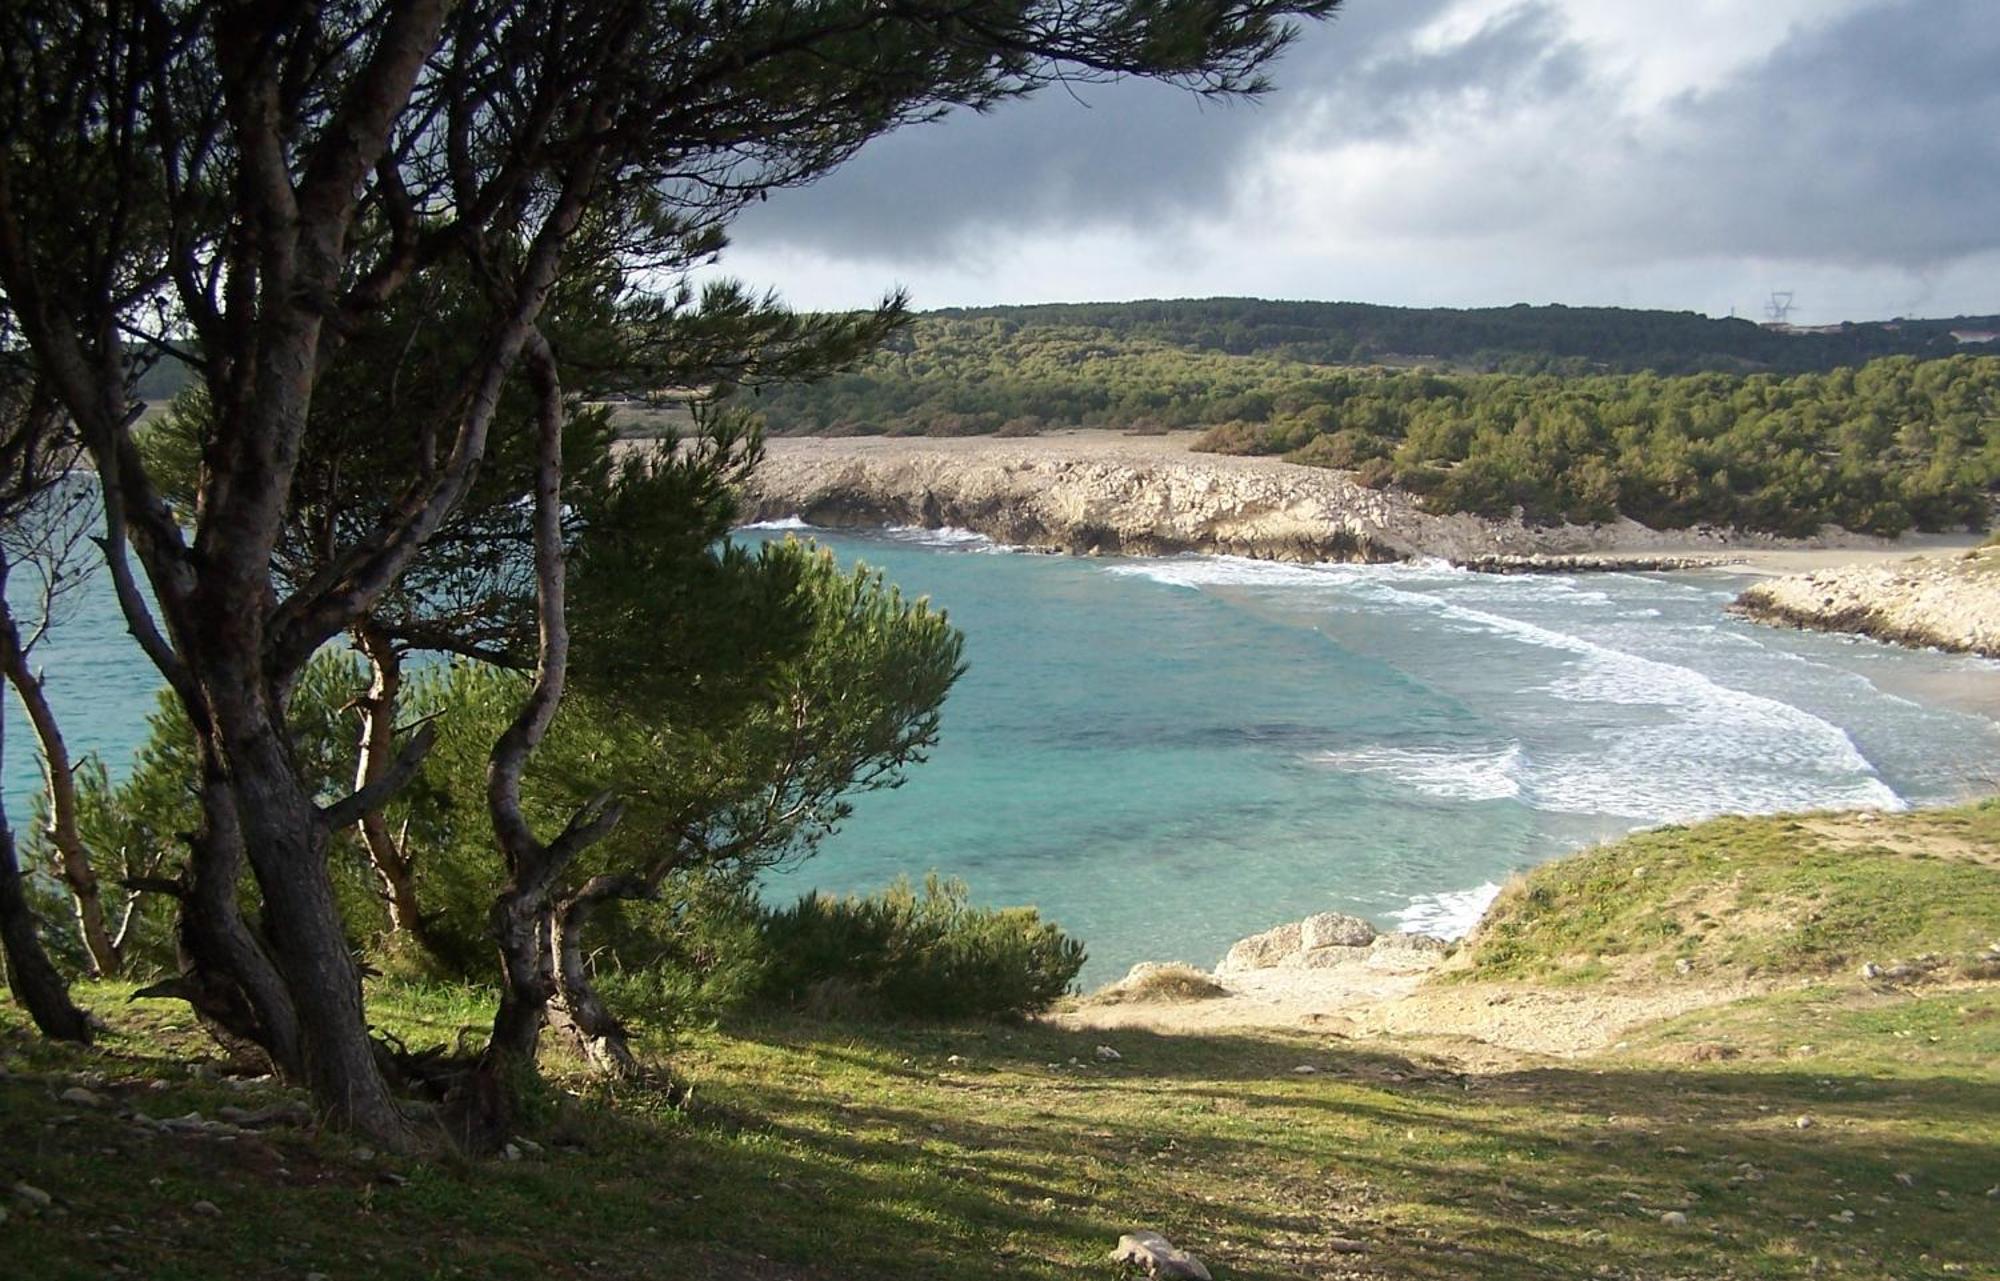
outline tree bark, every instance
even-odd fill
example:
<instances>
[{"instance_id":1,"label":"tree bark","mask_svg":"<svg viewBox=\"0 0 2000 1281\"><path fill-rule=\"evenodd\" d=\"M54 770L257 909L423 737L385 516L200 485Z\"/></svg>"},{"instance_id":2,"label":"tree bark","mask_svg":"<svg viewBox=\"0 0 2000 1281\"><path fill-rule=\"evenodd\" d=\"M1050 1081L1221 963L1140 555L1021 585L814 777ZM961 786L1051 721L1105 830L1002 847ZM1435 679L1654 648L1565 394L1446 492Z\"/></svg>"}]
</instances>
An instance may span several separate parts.
<instances>
[{"instance_id":1,"label":"tree bark","mask_svg":"<svg viewBox=\"0 0 2000 1281\"><path fill-rule=\"evenodd\" d=\"M605 795L586 804L554 840L545 843L535 835L521 808L522 778L527 762L552 723L565 691L569 638L566 610L566 558L562 528L562 396L557 363L546 339L536 330L524 345L524 366L538 400L538 454L534 494L534 542L537 588L538 635L536 675L526 700L491 750L487 773L488 812L509 871L509 880L496 898L489 919L501 957L505 985L487 1057L532 1065L551 997L557 992L556 959L557 920L552 897L559 878L576 854L611 830L621 810Z\"/></svg>"},{"instance_id":2,"label":"tree bark","mask_svg":"<svg viewBox=\"0 0 2000 1281\"><path fill-rule=\"evenodd\" d=\"M47 956L40 940L34 915L27 899L11 827L0 811L0 950L4 950L8 987L47 1037L89 1044L93 1036L88 1017L72 1002L66 982Z\"/></svg>"},{"instance_id":3,"label":"tree bark","mask_svg":"<svg viewBox=\"0 0 2000 1281\"><path fill-rule=\"evenodd\" d=\"M13 614L0 596L0 665L20 700L39 741L46 773L50 815L49 837L56 850L55 868L72 897L79 929L98 977L115 978L122 970L122 958L107 922L93 861L80 835L73 764L42 680L30 670ZM0 590L4 590L4 575L0 575Z\"/></svg>"},{"instance_id":4,"label":"tree bark","mask_svg":"<svg viewBox=\"0 0 2000 1281\"><path fill-rule=\"evenodd\" d=\"M213 696L229 757L229 786L241 826L242 842L264 900L264 934L296 1013L304 1078L319 1103L339 1125L397 1149L413 1146L413 1136L383 1077L368 1030L359 970L351 953L332 887L329 864L329 831L312 797L305 793L284 741L268 721L247 723L237 718L262 712Z\"/></svg>"},{"instance_id":5,"label":"tree bark","mask_svg":"<svg viewBox=\"0 0 2000 1281\"><path fill-rule=\"evenodd\" d=\"M355 785L357 792L388 776L395 764L395 721L402 683L402 655L391 640L368 619L355 627L355 645L370 664L371 682L367 693L356 701L363 720ZM390 828L386 814L379 805L364 812L357 823L388 914L391 935L401 935L430 953L430 945L416 890L412 861Z\"/></svg>"},{"instance_id":6,"label":"tree bark","mask_svg":"<svg viewBox=\"0 0 2000 1281\"><path fill-rule=\"evenodd\" d=\"M549 1005L551 1025L570 1036L592 1066L609 1075L630 1078L640 1075L641 1066L630 1048L627 1029L607 1008L596 991L583 955L582 936L586 922L597 906L612 899L646 897L649 888L635 876L597 876L562 902L552 914L551 948L554 958L555 989Z\"/></svg>"}]
</instances>

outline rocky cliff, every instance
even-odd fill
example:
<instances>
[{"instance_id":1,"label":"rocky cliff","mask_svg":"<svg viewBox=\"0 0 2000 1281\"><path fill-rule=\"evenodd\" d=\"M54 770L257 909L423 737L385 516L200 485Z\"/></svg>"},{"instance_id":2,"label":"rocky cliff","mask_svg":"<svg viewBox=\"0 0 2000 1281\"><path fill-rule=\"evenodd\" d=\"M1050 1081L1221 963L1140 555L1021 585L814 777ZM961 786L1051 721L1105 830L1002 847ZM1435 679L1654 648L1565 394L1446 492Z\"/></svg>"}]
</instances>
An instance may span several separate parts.
<instances>
[{"instance_id":1,"label":"rocky cliff","mask_svg":"<svg viewBox=\"0 0 2000 1281\"><path fill-rule=\"evenodd\" d=\"M2000 547L1988 547L1951 556L1919 557L1883 563L1860 564L1782 577L1755 584L1740 595L1733 610L1761 621L1823 630L1858 633L1894 642L2000 657Z\"/></svg>"},{"instance_id":2,"label":"rocky cliff","mask_svg":"<svg viewBox=\"0 0 2000 1281\"><path fill-rule=\"evenodd\" d=\"M1293 561L1379 560L1437 557L1488 568L1587 568L1576 560L1612 555L1620 567L1668 568L1718 561L1719 555L1662 556L1661 547L1708 546L1700 535L1661 535L1628 521L1608 526L1538 528L1466 515L1438 516L1421 511L1406 495L1363 488L1341 473L1271 460L1188 453L1185 439L1131 438L1102 431L1026 439L793 438L773 440L748 497L748 517L757 521L795 516L828 527L899 525L966 528L1010 544L1081 553L1165 554L1199 552ZM1726 555L1731 544L1713 538L1714 551Z\"/></svg>"}]
</instances>

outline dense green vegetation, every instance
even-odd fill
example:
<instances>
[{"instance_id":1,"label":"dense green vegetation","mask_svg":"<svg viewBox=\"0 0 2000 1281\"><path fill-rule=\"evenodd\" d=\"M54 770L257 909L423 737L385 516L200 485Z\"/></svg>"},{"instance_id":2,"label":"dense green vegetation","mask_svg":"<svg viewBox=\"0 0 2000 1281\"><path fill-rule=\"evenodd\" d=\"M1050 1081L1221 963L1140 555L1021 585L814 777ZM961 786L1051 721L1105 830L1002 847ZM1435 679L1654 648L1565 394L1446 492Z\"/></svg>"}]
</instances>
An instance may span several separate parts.
<instances>
[{"instance_id":1,"label":"dense green vegetation","mask_svg":"<svg viewBox=\"0 0 2000 1281\"><path fill-rule=\"evenodd\" d=\"M1316 1033L1161 1034L1034 1023L913 1023L747 1007L706 1026L637 1029L650 1057L672 1050L677 1086L603 1080L552 1046L548 1086L510 1131L519 1159L486 1166L373 1152L330 1128L289 1124L224 1138L186 1125L297 1098L275 1082L235 1077L184 1010L129 998L128 984L83 984L78 995L109 1026L94 1048L36 1040L17 1006L0 1002L0 1174L12 1193L0 1231L12 1268L53 1281L132 1270L166 1281L224 1276L563 1277L634 1275L803 1281L859 1275L949 1279L1114 1275L1105 1255L1120 1233L1149 1226L1202 1256L1221 1281L1359 1278L1927 1278L1977 1277L2000 1252L2000 1226L1990 1209L2000 1131L2000 988L1947 970L1871 982L1851 960L1954 947L1962 924L1990 924L2000 871L2000 805L1923 814L1743 819L1643 835L1546 866L1503 899L1464 979L1546 976L1603 953L1619 976L1658 987L1762 977L1771 990L1619 1033L1617 1045L1579 1060L1509 1057L1479 1046L1484 1071L1452 1060L1467 1042L1359 1041ZM375 978L369 1007L381 1030L413 1045L479 1036L491 1002L465 988ZM1735 894L1760 902L1697 947L1673 929ZM1961 878L1949 893L1904 894L1946 871ZM1465 998L1507 1000L1506 983ZM1786 870L1796 850L1812 875Z\"/></svg>"},{"instance_id":2,"label":"dense green vegetation","mask_svg":"<svg viewBox=\"0 0 2000 1281\"><path fill-rule=\"evenodd\" d=\"M1338 375L1292 390L1263 422L1239 421L1213 428L1196 447L1220 452L1281 454L1295 462L1356 470L1364 484L1394 483L1421 495L1433 510L1504 516L1519 507L1530 520L1601 522L1623 514L1655 527L1715 524L1806 536L1825 523L1877 534L1986 527L1990 497L2000 481L2000 358L1959 356L1932 362L1899 356L1825 374L1659 377L1647 375L1561 379L1546 376Z\"/></svg>"},{"instance_id":3,"label":"dense green vegetation","mask_svg":"<svg viewBox=\"0 0 2000 1281\"><path fill-rule=\"evenodd\" d=\"M1188 336L1172 326L1049 324L1040 309L1024 309L1029 318L942 314L921 318L862 367L812 386L765 391L756 401L773 431L836 434L1032 434L1049 427L1208 428L1199 449L1282 455L1293 462L1355 470L1364 484L1396 484L1419 494L1433 510L1504 516L1519 508L1529 520L1599 522L1623 514L1660 528L1709 523L1805 535L1826 523L1880 534L1986 526L1989 497L2000 480L2000 357L1960 355L1930 361L1902 354L1821 373L1596 374L1575 376L1331 367L1303 362L1277 342L1244 354L1179 344ZM1102 319L1098 309L1047 309L1050 315Z\"/></svg>"}]
</instances>

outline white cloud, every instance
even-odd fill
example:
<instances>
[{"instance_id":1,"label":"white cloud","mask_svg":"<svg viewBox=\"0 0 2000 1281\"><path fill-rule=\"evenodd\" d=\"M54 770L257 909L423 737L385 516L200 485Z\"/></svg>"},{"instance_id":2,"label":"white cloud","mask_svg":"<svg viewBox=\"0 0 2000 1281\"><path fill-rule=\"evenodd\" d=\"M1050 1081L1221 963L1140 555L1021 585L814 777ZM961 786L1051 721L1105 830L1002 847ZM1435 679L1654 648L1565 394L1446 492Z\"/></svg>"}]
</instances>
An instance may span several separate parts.
<instances>
[{"instance_id":1,"label":"white cloud","mask_svg":"<svg viewBox=\"0 0 2000 1281\"><path fill-rule=\"evenodd\" d=\"M1280 95L1252 109L1207 110L1151 85L1094 94L1092 111L1055 97L881 141L821 187L781 196L745 224L725 267L808 306L859 306L900 282L921 306L1217 294L1342 298L1420 305L1493 305L1522 300L1756 312L1772 288L1794 289L1804 320L2000 310L2000 145L1987 122L2000 113L2000 29L1977 0L1785 0L1703 0L1651 7L1610 0L1353 0L1340 21L1313 33L1276 72Z\"/></svg>"}]
</instances>

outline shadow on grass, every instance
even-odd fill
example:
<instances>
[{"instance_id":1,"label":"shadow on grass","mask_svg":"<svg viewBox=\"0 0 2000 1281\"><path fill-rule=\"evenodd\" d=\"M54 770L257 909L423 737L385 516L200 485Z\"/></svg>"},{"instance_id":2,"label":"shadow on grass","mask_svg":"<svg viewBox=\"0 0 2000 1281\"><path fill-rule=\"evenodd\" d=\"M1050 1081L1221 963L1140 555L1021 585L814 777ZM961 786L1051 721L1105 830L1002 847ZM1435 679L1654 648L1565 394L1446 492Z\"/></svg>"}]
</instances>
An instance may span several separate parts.
<instances>
[{"instance_id":1,"label":"shadow on grass","mask_svg":"<svg viewBox=\"0 0 2000 1281\"><path fill-rule=\"evenodd\" d=\"M278 1163L236 1146L134 1134L105 1112L63 1119L59 1080L87 1072L171 1079L172 1107L207 1110L240 1096L188 1078L167 1019L84 1054L8 1033L0 1051L45 1078L0 1083L0 1174L56 1193L68 1217L14 1221L6 1248L37 1277L100 1276L116 1261L156 1276L679 1276L944 1278L1113 1276L1105 1256L1119 1232L1151 1226L1208 1258L1219 1281L1349 1275L1420 1279L1633 1276L1950 1276L1942 1265L2000 1258L1988 1185L2000 1177L2000 1085L1986 1080L1645 1065L1559 1066L1468 1079L1399 1053L1318 1038L1081 1033L1043 1026L839 1026L765 1018L686 1038L664 1059L697 1085L697 1107L680 1113L645 1089L589 1087L534 1130L549 1154L511 1164L397 1163L394 1185L336 1140L273 1136ZM222 1207L214 1220L190 1215L196 1198ZM1095 1062L1095 1043L1116 1044L1118 1061Z\"/></svg>"}]
</instances>

